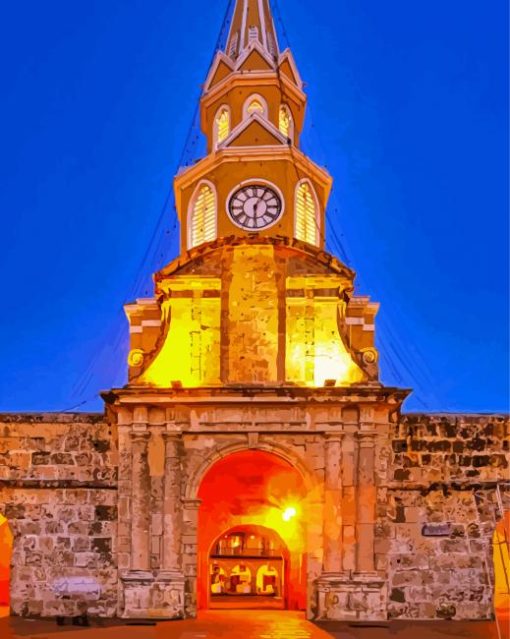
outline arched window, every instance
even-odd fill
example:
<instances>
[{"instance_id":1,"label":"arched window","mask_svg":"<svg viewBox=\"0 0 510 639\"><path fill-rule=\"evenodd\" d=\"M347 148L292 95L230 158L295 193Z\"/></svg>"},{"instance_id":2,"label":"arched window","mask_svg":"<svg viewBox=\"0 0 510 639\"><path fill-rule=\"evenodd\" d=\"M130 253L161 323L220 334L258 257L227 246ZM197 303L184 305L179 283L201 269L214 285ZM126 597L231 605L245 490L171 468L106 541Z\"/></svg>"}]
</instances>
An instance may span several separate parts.
<instances>
[{"instance_id":1,"label":"arched window","mask_svg":"<svg viewBox=\"0 0 510 639\"><path fill-rule=\"evenodd\" d=\"M208 183L202 182L197 188L191 202L190 210L188 220L188 250L203 243L216 239L217 228L216 211L216 196L213 187Z\"/></svg>"},{"instance_id":2,"label":"arched window","mask_svg":"<svg viewBox=\"0 0 510 639\"><path fill-rule=\"evenodd\" d=\"M216 563L210 564L210 587L212 595L220 595L225 593L225 590L227 578L226 572L223 567L222 567Z\"/></svg>"},{"instance_id":3,"label":"arched window","mask_svg":"<svg viewBox=\"0 0 510 639\"><path fill-rule=\"evenodd\" d=\"M279 112L279 127L280 131L285 137L289 138L293 138L293 121L292 114L289 107L285 104L281 104Z\"/></svg>"},{"instance_id":4,"label":"arched window","mask_svg":"<svg viewBox=\"0 0 510 639\"><path fill-rule=\"evenodd\" d=\"M297 239L301 240L314 245L318 245L319 233L318 204L315 192L311 184L307 181L303 181L298 184L296 191L295 212L295 235Z\"/></svg>"},{"instance_id":5,"label":"arched window","mask_svg":"<svg viewBox=\"0 0 510 639\"><path fill-rule=\"evenodd\" d=\"M276 595L280 594L279 579L279 574L276 568L268 564L264 564L258 569L256 577L256 591L258 595Z\"/></svg>"},{"instance_id":6,"label":"arched window","mask_svg":"<svg viewBox=\"0 0 510 639\"><path fill-rule=\"evenodd\" d=\"M243 111L245 119L249 117L254 113L257 113L263 117L267 118L268 109L267 104L264 98L257 94L251 96L245 103Z\"/></svg>"},{"instance_id":7,"label":"arched window","mask_svg":"<svg viewBox=\"0 0 510 639\"><path fill-rule=\"evenodd\" d=\"M222 142L227 138L230 133L230 112L228 106L222 106L218 111L215 117L214 126L214 146L215 148Z\"/></svg>"},{"instance_id":8,"label":"arched window","mask_svg":"<svg viewBox=\"0 0 510 639\"><path fill-rule=\"evenodd\" d=\"M232 569L230 577L230 592L233 594L252 594L252 583L251 585L252 577L251 571L245 564L239 564Z\"/></svg>"}]
</instances>

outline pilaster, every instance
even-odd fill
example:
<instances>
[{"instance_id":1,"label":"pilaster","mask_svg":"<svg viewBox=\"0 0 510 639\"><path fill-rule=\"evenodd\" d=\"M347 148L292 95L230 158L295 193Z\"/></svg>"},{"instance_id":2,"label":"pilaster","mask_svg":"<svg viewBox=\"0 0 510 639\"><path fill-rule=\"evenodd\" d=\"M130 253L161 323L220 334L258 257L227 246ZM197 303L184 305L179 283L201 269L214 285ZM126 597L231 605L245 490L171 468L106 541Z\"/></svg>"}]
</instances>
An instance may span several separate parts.
<instances>
[{"instance_id":1,"label":"pilaster","mask_svg":"<svg viewBox=\"0 0 510 639\"><path fill-rule=\"evenodd\" d=\"M148 459L148 445L150 437L150 431L135 431L131 433L132 455L132 480L131 509L131 570L138 571L150 571L150 505L148 497L150 493L150 477Z\"/></svg>"},{"instance_id":2,"label":"pilaster","mask_svg":"<svg viewBox=\"0 0 510 639\"><path fill-rule=\"evenodd\" d=\"M342 569L342 542L343 532L342 509L342 433L330 433L325 436L325 474L324 509L324 548L323 571L327 573L339 573Z\"/></svg>"},{"instance_id":3,"label":"pilaster","mask_svg":"<svg viewBox=\"0 0 510 639\"><path fill-rule=\"evenodd\" d=\"M359 573L373 573L375 569L374 550L374 536L376 516L376 493L374 469L375 465L375 441L376 433L372 427L369 431L359 432L358 437L359 445L358 478L357 520L356 527L357 547L356 566Z\"/></svg>"},{"instance_id":4,"label":"pilaster","mask_svg":"<svg viewBox=\"0 0 510 639\"><path fill-rule=\"evenodd\" d=\"M181 464L178 447L180 438L179 434L166 432L162 435L165 443L165 469L164 484L163 525L163 560L162 564L163 570L178 573L182 573L182 532L183 520L181 494Z\"/></svg>"}]
</instances>

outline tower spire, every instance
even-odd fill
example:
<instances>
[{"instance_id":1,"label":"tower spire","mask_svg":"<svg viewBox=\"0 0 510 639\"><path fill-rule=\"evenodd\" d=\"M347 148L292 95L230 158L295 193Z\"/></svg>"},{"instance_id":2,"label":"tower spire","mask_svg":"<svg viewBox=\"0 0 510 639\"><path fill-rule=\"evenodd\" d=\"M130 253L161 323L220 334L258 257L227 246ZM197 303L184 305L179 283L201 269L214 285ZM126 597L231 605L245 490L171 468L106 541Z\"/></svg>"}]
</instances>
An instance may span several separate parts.
<instances>
[{"instance_id":1,"label":"tower spire","mask_svg":"<svg viewBox=\"0 0 510 639\"><path fill-rule=\"evenodd\" d=\"M254 41L258 42L273 59L279 55L279 48L275 26L269 0L237 0L233 16L225 53L235 61Z\"/></svg>"}]
</instances>

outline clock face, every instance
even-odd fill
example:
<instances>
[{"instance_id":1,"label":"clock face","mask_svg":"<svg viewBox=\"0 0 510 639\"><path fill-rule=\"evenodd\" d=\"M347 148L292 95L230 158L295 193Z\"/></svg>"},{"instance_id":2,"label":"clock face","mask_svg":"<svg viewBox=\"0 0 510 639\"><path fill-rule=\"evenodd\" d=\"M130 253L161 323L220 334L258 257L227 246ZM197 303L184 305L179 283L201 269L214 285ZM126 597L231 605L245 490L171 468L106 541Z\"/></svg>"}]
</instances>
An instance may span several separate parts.
<instances>
[{"instance_id":1,"label":"clock face","mask_svg":"<svg viewBox=\"0 0 510 639\"><path fill-rule=\"evenodd\" d=\"M243 229L256 231L264 229L276 223L281 216L283 211L283 204L281 196L277 193L275 188L265 184L255 183L249 185L243 186L236 190L230 197L228 204L228 211L231 218L234 223Z\"/></svg>"}]
</instances>

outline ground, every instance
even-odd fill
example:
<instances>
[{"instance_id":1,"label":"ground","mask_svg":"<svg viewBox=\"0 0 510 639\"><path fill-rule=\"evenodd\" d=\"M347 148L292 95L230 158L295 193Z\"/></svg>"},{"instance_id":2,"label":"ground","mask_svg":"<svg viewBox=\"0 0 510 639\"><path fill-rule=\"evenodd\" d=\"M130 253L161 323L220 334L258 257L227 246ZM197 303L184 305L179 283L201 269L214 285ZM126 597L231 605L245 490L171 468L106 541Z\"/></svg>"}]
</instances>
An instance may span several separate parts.
<instances>
[{"instance_id":1,"label":"ground","mask_svg":"<svg viewBox=\"0 0 510 639\"><path fill-rule=\"evenodd\" d=\"M157 624L127 625L121 622L108 621L93 623L93 627L84 630L70 626L58 627L54 621L37 621L8 617L0 619L0 638L5 639L47 639L57 633L59 639L216 639L220 638L231 639L458 639L510 639L507 619L506 630L499 634L495 622L397 622L371 627L367 624L357 626L349 623L326 622L318 626L306 621L301 613L274 611L210 611L202 614L198 620L193 620Z\"/></svg>"}]
</instances>

